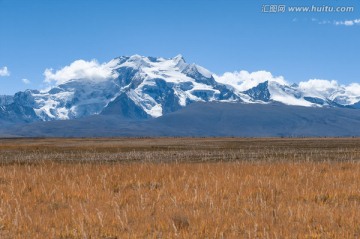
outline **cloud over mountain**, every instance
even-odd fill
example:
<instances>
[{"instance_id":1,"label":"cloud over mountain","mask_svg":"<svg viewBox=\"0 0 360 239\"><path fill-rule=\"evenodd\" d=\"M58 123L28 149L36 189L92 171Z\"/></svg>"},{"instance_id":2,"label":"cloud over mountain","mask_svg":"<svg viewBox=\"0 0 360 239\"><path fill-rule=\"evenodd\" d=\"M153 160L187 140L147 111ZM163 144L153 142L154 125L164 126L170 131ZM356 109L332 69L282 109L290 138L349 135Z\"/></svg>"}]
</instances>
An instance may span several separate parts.
<instances>
[{"instance_id":1,"label":"cloud over mountain","mask_svg":"<svg viewBox=\"0 0 360 239\"><path fill-rule=\"evenodd\" d=\"M117 74L114 74L112 70L115 65L116 67L117 61L113 60L107 63L100 64L95 60L88 61L82 60L77 60L70 64L71 65L66 66L59 70L54 71L53 69L46 69L44 72L45 82L50 83L55 83L55 85L63 84L71 80L76 80L81 79L93 81L102 81L106 80L110 78L115 78Z\"/></svg>"},{"instance_id":2,"label":"cloud over mountain","mask_svg":"<svg viewBox=\"0 0 360 239\"><path fill-rule=\"evenodd\" d=\"M249 71L241 70L243 71L227 72L220 76L216 75L214 76L217 81L226 84L232 85L236 85L238 90L244 91L256 86L261 83L265 82L266 81L271 81L276 82L280 84L287 84L283 76L273 76L271 72L265 71L247 72Z\"/></svg>"}]
</instances>

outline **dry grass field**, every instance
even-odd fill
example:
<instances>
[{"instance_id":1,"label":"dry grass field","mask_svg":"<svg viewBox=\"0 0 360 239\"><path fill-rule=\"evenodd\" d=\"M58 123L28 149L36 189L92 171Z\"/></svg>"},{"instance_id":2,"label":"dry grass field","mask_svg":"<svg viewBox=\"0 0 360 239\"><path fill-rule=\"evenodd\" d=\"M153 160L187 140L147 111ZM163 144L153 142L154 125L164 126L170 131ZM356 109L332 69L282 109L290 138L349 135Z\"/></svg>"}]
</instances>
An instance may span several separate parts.
<instances>
[{"instance_id":1,"label":"dry grass field","mask_svg":"<svg viewBox=\"0 0 360 239\"><path fill-rule=\"evenodd\" d=\"M360 139L287 139L185 138L125 139L0 139L0 239L12 238L146 238L360 238Z\"/></svg>"}]
</instances>

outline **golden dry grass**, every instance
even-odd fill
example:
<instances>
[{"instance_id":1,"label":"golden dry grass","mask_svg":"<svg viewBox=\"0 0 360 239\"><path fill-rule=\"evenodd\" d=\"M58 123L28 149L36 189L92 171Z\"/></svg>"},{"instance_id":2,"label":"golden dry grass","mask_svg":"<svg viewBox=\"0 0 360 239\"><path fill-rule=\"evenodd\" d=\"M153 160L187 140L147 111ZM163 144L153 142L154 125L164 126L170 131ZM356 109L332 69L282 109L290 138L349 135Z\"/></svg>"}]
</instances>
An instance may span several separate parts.
<instances>
[{"instance_id":1,"label":"golden dry grass","mask_svg":"<svg viewBox=\"0 0 360 239\"><path fill-rule=\"evenodd\" d=\"M16 140L0 140L0 238L176 238L360 238L360 163L360 140L355 139L167 139L20 139Z\"/></svg>"}]
</instances>

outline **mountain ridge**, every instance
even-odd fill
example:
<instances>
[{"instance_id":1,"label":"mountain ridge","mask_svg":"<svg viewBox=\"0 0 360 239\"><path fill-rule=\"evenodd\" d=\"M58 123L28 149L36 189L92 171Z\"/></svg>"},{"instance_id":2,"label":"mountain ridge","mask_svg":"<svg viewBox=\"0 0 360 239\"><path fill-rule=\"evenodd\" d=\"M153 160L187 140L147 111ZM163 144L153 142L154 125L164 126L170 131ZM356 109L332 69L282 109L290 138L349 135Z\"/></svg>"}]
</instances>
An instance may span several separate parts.
<instances>
[{"instance_id":1,"label":"mountain ridge","mask_svg":"<svg viewBox=\"0 0 360 239\"><path fill-rule=\"evenodd\" d=\"M100 65L93 62L77 61L61 70L54 73L48 69L45 73L47 83L52 84L47 90L29 90L18 92L13 96L0 96L0 120L12 122L27 122L77 119L94 115L115 115L131 119L157 118L179 110L191 104L198 102L214 102L252 104L259 104L280 103L288 105L322 108L360 108L360 92L352 91L345 87L333 84L324 88L318 85L321 81L309 80L307 84L303 83L290 85L281 77L272 77L272 75L266 75L260 79L256 76L248 76L243 72L239 72L237 77L230 79L225 77L227 73L222 76L218 76L201 66L187 63L181 54L173 58L149 57L134 55L117 57L106 63Z\"/></svg>"}]
</instances>

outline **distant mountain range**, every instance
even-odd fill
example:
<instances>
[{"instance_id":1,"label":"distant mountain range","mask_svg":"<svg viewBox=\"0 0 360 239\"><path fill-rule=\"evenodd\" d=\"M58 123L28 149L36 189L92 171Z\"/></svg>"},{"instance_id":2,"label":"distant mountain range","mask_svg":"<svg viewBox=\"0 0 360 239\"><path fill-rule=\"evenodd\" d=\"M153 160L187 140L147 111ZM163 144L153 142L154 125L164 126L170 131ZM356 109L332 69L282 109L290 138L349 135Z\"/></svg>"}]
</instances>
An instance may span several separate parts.
<instances>
[{"instance_id":1,"label":"distant mountain range","mask_svg":"<svg viewBox=\"0 0 360 239\"><path fill-rule=\"evenodd\" d=\"M118 57L103 65L109 74L101 77L79 77L60 81L45 90L27 90L11 96L0 96L0 135L41 136L166 136L326 136L359 136L360 122L360 95L344 86L336 85L329 87L312 87L308 85L289 84L280 79L270 77L261 80L251 79L247 80L217 76L201 66L186 63L181 55L168 59L135 55L128 57Z\"/></svg>"}]
</instances>

